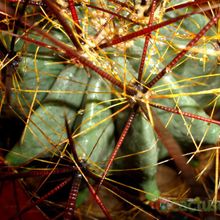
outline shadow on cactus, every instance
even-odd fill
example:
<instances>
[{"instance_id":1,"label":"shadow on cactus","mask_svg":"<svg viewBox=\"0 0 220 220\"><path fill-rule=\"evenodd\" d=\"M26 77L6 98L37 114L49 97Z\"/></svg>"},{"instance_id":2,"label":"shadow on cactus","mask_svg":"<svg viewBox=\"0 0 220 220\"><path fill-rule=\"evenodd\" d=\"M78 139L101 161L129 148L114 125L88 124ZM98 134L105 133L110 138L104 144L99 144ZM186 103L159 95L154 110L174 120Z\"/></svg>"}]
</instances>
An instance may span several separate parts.
<instances>
[{"instance_id":1,"label":"shadow on cactus","mask_svg":"<svg viewBox=\"0 0 220 220\"><path fill-rule=\"evenodd\" d=\"M14 125L5 131L6 138L1 137L1 183L21 181L30 197L22 207L18 203L10 218L19 219L35 207L39 207L44 213L45 219L102 218L112 219L143 218L149 215L155 218L193 218L190 213L194 211L198 219L204 216L203 210L181 209L181 202L193 197L200 197L205 200L214 200L213 208L216 214L218 198L218 143L220 129L217 112L219 105L218 95L219 91L219 59L218 22L220 15L216 1L211 1L207 6L202 0L193 2L175 1L127 1L121 2L114 0L104 1L16 1L8 0L1 4L1 57L1 127L4 131L3 120L14 122L13 117L22 124L21 129L11 132ZM164 175L159 171L161 166L172 170L180 181L180 186L174 184L174 189L170 188L171 194L159 187L165 180L158 182L158 176ZM171 209L165 212L155 205L161 199L170 204ZM200 156L210 154L205 166L201 170ZM98 205L103 214L96 210L94 202ZM206 169L211 170L209 175L205 174Z\"/></svg>"}]
</instances>

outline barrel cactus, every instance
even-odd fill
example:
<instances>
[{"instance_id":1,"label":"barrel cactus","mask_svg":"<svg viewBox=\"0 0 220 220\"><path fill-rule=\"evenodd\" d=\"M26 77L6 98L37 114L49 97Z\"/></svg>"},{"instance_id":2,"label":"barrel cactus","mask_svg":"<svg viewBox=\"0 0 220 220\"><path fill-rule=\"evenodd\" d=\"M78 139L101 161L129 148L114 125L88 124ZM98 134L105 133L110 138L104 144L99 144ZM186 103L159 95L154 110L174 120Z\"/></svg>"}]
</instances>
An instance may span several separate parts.
<instances>
[{"instance_id":1,"label":"barrel cactus","mask_svg":"<svg viewBox=\"0 0 220 220\"><path fill-rule=\"evenodd\" d=\"M117 214L109 210L102 200L102 189L105 188L132 206L142 211L144 216L148 212L158 218L165 214L149 205L164 197L158 186L157 177L158 164L170 158L174 160L177 170L191 192L191 196L201 196L199 191L204 190L196 175L202 176L187 162L193 162L199 153L212 150L204 147L217 145L220 133L220 123L214 113L219 107L219 59L218 22L220 15L216 9L216 3L208 4L204 1L127 1L105 0L79 1L67 0L19 1L10 0L0 2L2 17L0 36L2 49L1 54L1 119L15 117L23 123L21 134L13 146L8 146L6 141L1 141L3 171L1 181L22 179L33 199L32 205L23 206L17 213L11 213L13 218L19 218L35 206L39 206L50 218L72 219L78 216L97 216L84 208L88 201L88 190L107 219L117 219ZM41 177L35 185L30 187L26 177L36 178ZM60 199L47 199L64 191L68 193ZM49 205L60 208L48 212L44 209ZM216 204L217 185L212 193ZM218 173L213 182L218 185ZM194 190L199 188L198 194Z\"/></svg>"}]
</instances>

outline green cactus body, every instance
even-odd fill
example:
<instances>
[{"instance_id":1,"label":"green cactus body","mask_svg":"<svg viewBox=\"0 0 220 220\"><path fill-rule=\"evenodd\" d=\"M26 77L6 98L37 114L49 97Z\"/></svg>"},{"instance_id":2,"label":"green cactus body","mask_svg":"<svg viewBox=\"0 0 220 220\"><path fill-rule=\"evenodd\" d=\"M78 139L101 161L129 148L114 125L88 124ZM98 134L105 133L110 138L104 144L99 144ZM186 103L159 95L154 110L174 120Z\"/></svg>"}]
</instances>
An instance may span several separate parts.
<instances>
[{"instance_id":1,"label":"green cactus body","mask_svg":"<svg viewBox=\"0 0 220 220\"><path fill-rule=\"evenodd\" d=\"M19 77L17 76L18 83L14 83L14 88L11 95L11 104L15 110L19 112L22 117L27 117L31 108L36 109L40 102L44 99L51 88L56 79L65 66L62 64L57 63L50 57L47 59L43 58L41 59L39 58L35 59L31 57L25 57L25 55L19 63L18 70Z\"/></svg>"},{"instance_id":2,"label":"green cactus body","mask_svg":"<svg viewBox=\"0 0 220 220\"><path fill-rule=\"evenodd\" d=\"M77 152L80 157L86 160L89 165L95 165L97 169L99 166L103 167L106 161L109 157L112 151L115 144L114 135L114 125L112 117L110 117L112 113L110 108L111 102L111 91L109 86L98 76L92 72L90 81L88 86L86 95L84 99L85 108L83 116L79 128L79 133L84 132L75 139L76 143Z\"/></svg>"},{"instance_id":3,"label":"green cactus body","mask_svg":"<svg viewBox=\"0 0 220 220\"><path fill-rule=\"evenodd\" d=\"M91 170L98 174L102 174L111 153L115 145L115 137L118 139L129 116L129 110L113 115L119 108L112 109L111 104L112 94L111 87L97 74L88 70L86 66L79 68L75 62L68 67L55 61L70 62L73 57L68 57L68 52L63 56L61 47L60 53L38 46L18 38L15 47L15 52L23 54L23 59L19 62L18 71L19 77L14 82L11 99L13 109L28 120L21 142L14 147L6 156L7 162L12 165L21 165L35 158L52 157L60 152L67 138L64 120L65 114L74 131L73 136L79 160L83 159ZM149 102L156 103L208 118L204 109L216 95L213 91L209 95L201 93L209 89L218 88L219 82L219 70L217 53L214 45L206 39L203 44L202 39L183 57L176 67L172 68L159 82L149 89L152 94L149 98ZM112 17L113 23L101 10L89 14L90 9L83 3L77 8L83 35L77 36L83 39L82 50L77 52L111 75L122 81L125 86L133 86L137 78L144 44L144 37L137 37L123 48L117 45L99 51L99 44L111 42L111 38L117 38L144 26L132 23L123 29L127 21ZM155 200L160 196L156 180L156 176L158 160L168 156L165 149L158 140L152 125L139 109L113 164L112 173L121 172L131 178L135 172L135 183L125 182L130 186L140 187L145 191L147 200ZM208 19L199 13L172 25L161 28L153 33L149 43L143 76L141 83L146 84L172 60L177 54L183 50L195 34L207 23ZM154 109L161 121L183 148L187 145L191 147L191 151L197 151L191 145L199 146L203 143L214 144L218 141L220 132L219 126L194 119L190 119L179 115L175 115L165 111ZM45 31L57 39L67 44L72 44L67 34L53 28L45 28ZM190 12L186 8L165 13L164 19L174 18L181 14ZM131 13L125 10L121 12L114 2L101 1L103 6L118 10L121 15L127 15ZM50 44L51 42L45 38L27 31L27 37ZM114 89L116 94L124 99L129 98L135 101L136 97L125 96L124 91ZM86 190L81 190L79 197L79 203L83 202L87 194ZM204 37L214 35L216 28L214 27L208 31ZM169 1L168 7L179 3L185 1ZM91 5L99 5L100 1L90 1ZM68 20L70 27L74 26L74 22ZM10 42L11 35L5 41ZM106 21L110 27L105 26ZM127 33L122 33L125 29ZM192 95L193 91L197 95ZM204 51L208 51L207 55ZM157 96L154 100L153 96Z\"/></svg>"},{"instance_id":4,"label":"green cactus body","mask_svg":"<svg viewBox=\"0 0 220 220\"><path fill-rule=\"evenodd\" d=\"M199 120L195 120L183 117L180 115L172 115L166 111L156 110L160 118L164 124L173 135L181 144L185 145L193 142L198 143L201 141L210 144L215 144L217 141L220 133L220 129L218 125L212 124L208 124L205 122ZM205 112L194 99L188 96L178 96L177 98L165 99L157 99L157 102L164 105L172 107L178 107L182 111L189 112L196 115L208 118L209 117ZM161 80L160 84L168 85L171 98L174 93L182 94L182 91L174 77L171 75L167 75ZM170 94L166 90L166 95ZM179 126L182 124L183 126Z\"/></svg>"},{"instance_id":5,"label":"green cactus body","mask_svg":"<svg viewBox=\"0 0 220 220\"><path fill-rule=\"evenodd\" d=\"M6 158L9 163L14 165L18 165L24 163L33 158L39 156L37 155L44 156L52 155L57 153L60 146L66 138L66 134L64 120L64 115L66 115L68 122L72 124L75 119L77 110L80 108L84 93L87 86L88 78L87 74L84 69L71 66L64 69L57 78L54 84L51 89L51 93L47 95L41 106L35 110L30 119L25 132L23 135L23 142L15 146L12 151L9 152Z\"/></svg>"},{"instance_id":6,"label":"green cactus body","mask_svg":"<svg viewBox=\"0 0 220 220\"><path fill-rule=\"evenodd\" d=\"M150 123L142 114L143 113L138 112L135 117L134 121L131 126L121 148L120 149L114 164L114 169L125 169L132 177L132 173L140 174L141 178L136 180L134 184L135 186L139 186L138 181L140 181L141 187L145 190L147 199L152 200L157 199L159 195L159 191L157 187L156 178L158 155L157 143L155 135L152 127ZM128 112L123 112L118 115L116 122L117 132L120 134L126 121L128 117Z\"/></svg>"},{"instance_id":7,"label":"green cactus body","mask_svg":"<svg viewBox=\"0 0 220 220\"><path fill-rule=\"evenodd\" d=\"M152 99L148 100L165 106L173 107L177 107L183 111L207 118L209 117L202 108L210 102L213 98L213 93L209 96L205 95L195 96L180 95L180 94L216 88L216 83L214 73L218 77L217 63L218 63L216 55L209 55L204 65L204 55L202 51L214 51L215 49L212 43L200 44L194 48L198 50L195 52L187 53L183 59L184 61L163 78L152 88L152 92L159 96L156 100ZM147 192L153 192L153 194L158 195L158 191L155 178L156 168L152 165L157 163L158 159L162 159L168 155L166 150L159 141L157 150L155 138L155 133L152 138L153 129L150 130L148 123L140 113L136 117L128 134L122 148L119 153L119 157L122 156L124 157L115 161L115 165L116 169L120 169L144 167L149 165L150 169L143 169L142 183L142 187ZM166 27L159 30L159 35L164 37L152 39L149 46L145 64L146 66L143 79L149 81L172 60L180 49L185 48L190 39L184 39L181 34L185 34L188 31L196 34L207 22L207 18L202 15L195 15L191 17L184 19L184 25L174 31ZM188 146L193 143L198 147L202 143L215 144L219 138L220 130L219 126L198 120L194 120L177 115L173 115L168 112L162 110L156 109L156 112L163 123L176 139L183 147ZM139 69L140 58L143 50L144 38L138 38L133 41L133 45L127 49L127 59L120 57L116 58L121 67L120 73L123 73L125 62L127 71L124 76L120 75L120 79L130 82L135 78ZM122 130L122 125L128 117L128 113L123 113L119 115L116 123L120 133ZM186 79L196 77L197 75L201 76L201 72L206 77L199 79L194 79L199 85L189 84L192 82ZM130 154L131 155L148 149L152 150L145 153L141 153L137 156L125 157ZM206 35L210 35L214 33L216 29L212 28ZM198 20L198 24L192 23L192 19ZM170 12L169 16L173 17L177 17ZM163 95L169 96L172 98L163 98ZM145 144L141 144L146 137ZM148 200L153 197L147 195ZM214 77L208 77L211 73ZM177 94L176 98L171 95ZM154 142L155 147L151 149ZM164 57L161 63L161 57ZM178 38L177 32L180 34ZM133 73L135 69L136 73Z\"/></svg>"}]
</instances>

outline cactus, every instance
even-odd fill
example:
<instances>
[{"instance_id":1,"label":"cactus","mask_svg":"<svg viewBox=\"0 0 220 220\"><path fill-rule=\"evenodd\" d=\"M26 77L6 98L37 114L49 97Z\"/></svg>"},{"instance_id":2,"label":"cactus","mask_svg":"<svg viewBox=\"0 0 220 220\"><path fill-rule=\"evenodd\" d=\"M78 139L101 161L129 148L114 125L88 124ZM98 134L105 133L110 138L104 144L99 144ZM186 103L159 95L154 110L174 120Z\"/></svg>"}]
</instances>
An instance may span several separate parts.
<instances>
[{"instance_id":1,"label":"cactus","mask_svg":"<svg viewBox=\"0 0 220 220\"><path fill-rule=\"evenodd\" d=\"M164 214L149 205L163 198L157 183L156 176L158 165L168 158L172 158L181 177L191 192L190 196L204 196L204 191L201 181L196 179L198 173L186 160L194 162L196 156L204 151L213 151L213 155L218 155L218 149L204 147L218 144L220 131L220 121L214 118L214 111L218 110L219 61L218 22L220 15L214 0L209 6L202 0L196 2L186 1L120 1L114 0L70 1L26 1L9 0L0 3L2 15L0 36L2 49L1 54L1 117L15 117L23 122L22 134L13 146L7 146L6 141L0 141L2 152L2 181L24 178L27 190L34 196L32 205L27 204L10 217L19 218L35 206L39 206L43 211L49 197L64 192L68 193L61 199L59 210L51 209L49 219L61 216L65 219L71 219L80 215L95 216L95 213L87 213L84 208L89 192L107 219L117 218L116 214L110 211L101 199L103 187L129 204L141 210L144 216L148 212L156 218L165 218ZM218 156L216 162L214 179L215 187L214 191L210 190L217 205L218 167ZM26 180L27 176L34 179L39 175L42 179L31 190ZM51 207L56 207L55 200L51 199ZM145 196L141 202L140 194ZM8 170L3 170L7 164ZM187 152L188 158L183 154Z\"/></svg>"}]
</instances>

